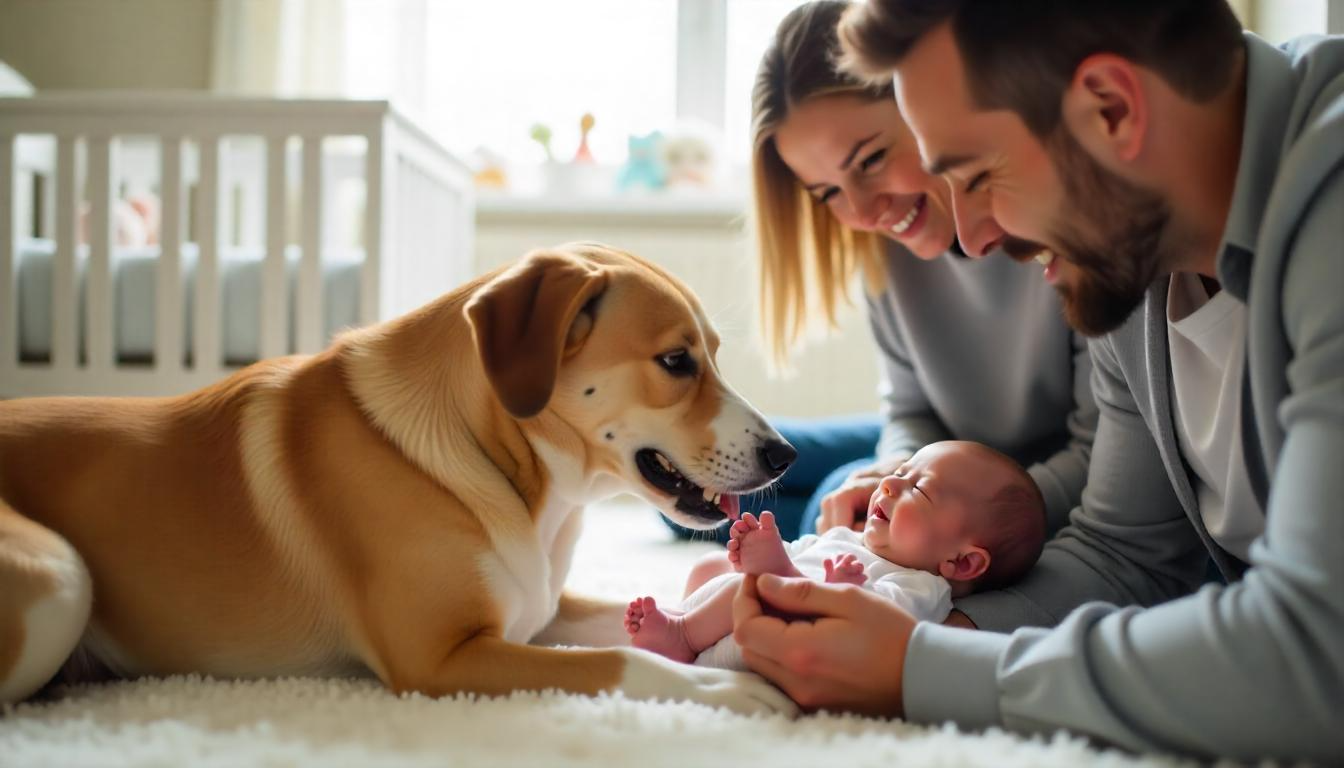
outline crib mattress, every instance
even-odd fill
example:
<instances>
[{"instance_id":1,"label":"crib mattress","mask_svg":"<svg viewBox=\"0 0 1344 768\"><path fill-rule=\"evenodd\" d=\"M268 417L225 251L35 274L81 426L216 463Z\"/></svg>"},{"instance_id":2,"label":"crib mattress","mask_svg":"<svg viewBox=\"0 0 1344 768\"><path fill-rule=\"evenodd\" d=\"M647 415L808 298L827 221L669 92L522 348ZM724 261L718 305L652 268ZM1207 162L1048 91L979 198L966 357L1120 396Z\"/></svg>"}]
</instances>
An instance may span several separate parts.
<instances>
[{"instance_id":1,"label":"crib mattress","mask_svg":"<svg viewBox=\"0 0 1344 768\"><path fill-rule=\"evenodd\" d=\"M114 248L111 259L111 278L114 295L114 345L118 363L151 363L154 349L158 247ZM221 294L221 346L225 364L242 365L257 361L259 354L261 285L263 248L227 247L221 249L219 264ZM52 286L54 243L49 239L27 239L19 244L17 266L19 355L23 362L49 361L52 335ZM357 324L362 251L325 252L322 261L323 329L327 338L340 330ZM194 291L189 289L197 261L197 246L188 242L181 248L181 268L184 291L184 363L191 360ZM295 290L300 248L293 246L286 249L288 297L288 351L295 351ZM84 302L87 247L80 247L76 256L79 285L79 347L84 350Z\"/></svg>"}]
</instances>

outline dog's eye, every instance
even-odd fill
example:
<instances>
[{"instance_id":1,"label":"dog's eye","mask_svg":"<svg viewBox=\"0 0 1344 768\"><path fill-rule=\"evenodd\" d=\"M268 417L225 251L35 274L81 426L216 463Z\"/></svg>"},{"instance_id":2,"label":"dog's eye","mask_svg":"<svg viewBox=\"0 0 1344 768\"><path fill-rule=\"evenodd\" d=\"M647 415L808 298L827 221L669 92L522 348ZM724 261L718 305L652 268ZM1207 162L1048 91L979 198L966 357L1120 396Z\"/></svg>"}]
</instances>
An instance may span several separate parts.
<instances>
[{"instance_id":1,"label":"dog's eye","mask_svg":"<svg viewBox=\"0 0 1344 768\"><path fill-rule=\"evenodd\" d=\"M695 360L686 349L680 348L675 350L661 354L656 359L659 365L674 376L683 377L695 376L697 369L697 365Z\"/></svg>"}]
</instances>

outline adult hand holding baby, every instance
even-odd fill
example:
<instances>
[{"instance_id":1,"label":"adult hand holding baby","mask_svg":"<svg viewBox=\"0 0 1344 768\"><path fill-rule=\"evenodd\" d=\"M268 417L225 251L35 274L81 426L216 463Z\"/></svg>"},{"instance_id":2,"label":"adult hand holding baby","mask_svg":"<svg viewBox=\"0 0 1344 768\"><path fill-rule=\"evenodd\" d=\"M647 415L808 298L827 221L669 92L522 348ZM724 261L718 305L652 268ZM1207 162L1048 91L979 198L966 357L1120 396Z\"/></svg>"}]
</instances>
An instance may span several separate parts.
<instances>
[{"instance_id":1,"label":"adult hand holding baby","mask_svg":"<svg viewBox=\"0 0 1344 768\"><path fill-rule=\"evenodd\" d=\"M858 531L863 530L865 514L872 494L878 487L883 477L890 475L911 457L909 453L901 453L883 458L867 466L853 471L841 486L824 497L820 505L820 514L817 519L817 534L823 533L831 528L843 526Z\"/></svg>"},{"instance_id":2,"label":"adult hand holding baby","mask_svg":"<svg viewBox=\"0 0 1344 768\"><path fill-rule=\"evenodd\" d=\"M916 623L911 616L884 598L850 584L822 584L806 578L783 578L772 575L746 576L733 602L734 637L749 667L775 684L806 710L826 709L882 716L902 716L902 676L906 650ZM779 613L800 617L793 621L778 618Z\"/></svg>"}]
</instances>

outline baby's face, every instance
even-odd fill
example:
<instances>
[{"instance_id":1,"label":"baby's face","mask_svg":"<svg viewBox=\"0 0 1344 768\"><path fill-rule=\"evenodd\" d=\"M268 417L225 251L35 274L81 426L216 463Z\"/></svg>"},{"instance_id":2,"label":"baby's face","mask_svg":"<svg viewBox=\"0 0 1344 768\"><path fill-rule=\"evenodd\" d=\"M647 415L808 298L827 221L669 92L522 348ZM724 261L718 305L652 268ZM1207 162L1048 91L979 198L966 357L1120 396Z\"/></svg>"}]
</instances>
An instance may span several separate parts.
<instances>
[{"instance_id":1,"label":"baby's face","mask_svg":"<svg viewBox=\"0 0 1344 768\"><path fill-rule=\"evenodd\" d=\"M1002 462L973 444L954 440L927 445L883 481L871 497L863 539L866 547L890 562L936 573L939 562L956 557L963 544L976 535L975 522L985 516L975 514L1010 477Z\"/></svg>"}]
</instances>

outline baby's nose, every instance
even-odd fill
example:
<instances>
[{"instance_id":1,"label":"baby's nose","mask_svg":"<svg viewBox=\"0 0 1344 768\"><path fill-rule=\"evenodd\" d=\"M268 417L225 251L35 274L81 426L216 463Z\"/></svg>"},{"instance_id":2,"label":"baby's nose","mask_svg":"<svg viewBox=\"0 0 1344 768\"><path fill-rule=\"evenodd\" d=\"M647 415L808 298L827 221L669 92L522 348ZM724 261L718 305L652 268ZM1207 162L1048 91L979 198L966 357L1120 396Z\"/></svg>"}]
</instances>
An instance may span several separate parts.
<instances>
[{"instance_id":1,"label":"baby's nose","mask_svg":"<svg viewBox=\"0 0 1344 768\"><path fill-rule=\"evenodd\" d=\"M895 476L886 476L881 481L879 487L882 494L886 496L895 496L899 492L902 480Z\"/></svg>"}]
</instances>

